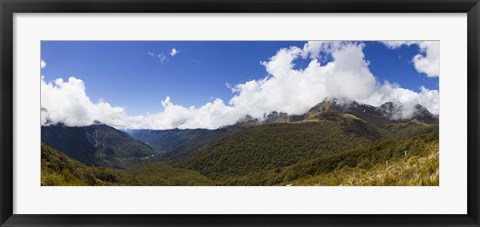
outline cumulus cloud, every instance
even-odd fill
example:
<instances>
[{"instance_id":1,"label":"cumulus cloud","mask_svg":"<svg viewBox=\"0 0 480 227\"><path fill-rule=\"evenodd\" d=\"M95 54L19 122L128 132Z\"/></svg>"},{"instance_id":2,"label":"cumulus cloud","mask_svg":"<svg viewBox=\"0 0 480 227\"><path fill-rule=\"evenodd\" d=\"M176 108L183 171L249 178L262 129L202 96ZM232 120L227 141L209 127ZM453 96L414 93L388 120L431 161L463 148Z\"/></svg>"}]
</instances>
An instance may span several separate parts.
<instances>
[{"instance_id":1,"label":"cumulus cloud","mask_svg":"<svg viewBox=\"0 0 480 227\"><path fill-rule=\"evenodd\" d=\"M207 128L212 129L227 125L233 124L245 114L237 112L234 107L226 105L221 99L216 99L198 108L176 105L171 102L170 97L166 97L161 103L165 111L153 114L134 116L128 116L126 112L125 108L112 106L103 100L96 102L91 101L86 92L84 81L71 76L67 81L60 79L47 83L42 76L41 89L41 117L42 125L48 125L52 124L63 123L68 126L81 126L92 125L96 120L118 128L139 128L158 129L181 128Z\"/></svg>"},{"instance_id":2,"label":"cumulus cloud","mask_svg":"<svg viewBox=\"0 0 480 227\"><path fill-rule=\"evenodd\" d=\"M164 110L158 113L135 116L129 116L123 107L115 107L102 100L94 103L89 99L85 91L85 84L79 79L71 77L66 81L59 79L47 84L42 77L42 124L46 125L61 122L71 126L89 125L97 120L116 127L123 128L167 129L176 128L204 128L213 129L233 124L247 114L259 119L263 118L265 113L276 111L285 112L289 114L302 114L321 101L328 97L343 98L377 106L389 101L402 104L405 110L400 117L405 118L412 114L416 104L421 104L435 114L439 114L439 94L437 90L430 90L422 87L419 93L388 82L379 83L369 69L369 63L364 56L363 49L365 44L358 42L306 42L303 47L290 47L281 49L269 59L261 63L265 68L269 75L265 78L253 80L234 85L226 84L233 92L232 97L228 102L217 98L199 107L185 107L173 103L170 97L165 97L161 103ZM309 60L309 64L305 68L296 69L295 62L300 58ZM323 64L319 63L327 56L332 60Z\"/></svg>"},{"instance_id":3,"label":"cumulus cloud","mask_svg":"<svg viewBox=\"0 0 480 227\"><path fill-rule=\"evenodd\" d=\"M176 48L172 48L174 49L171 49L170 54L170 56L174 57L175 56L180 52L180 50L179 52Z\"/></svg>"},{"instance_id":4,"label":"cumulus cloud","mask_svg":"<svg viewBox=\"0 0 480 227\"><path fill-rule=\"evenodd\" d=\"M438 41L424 41L418 44L422 53L417 54L412 60L414 64L417 71L425 73L428 77L438 77L440 73L440 45Z\"/></svg>"},{"instance_id":5,"label":"cumulus cloud","mask_svg":"<svg viewBox=\"0 0 480 227\"><path fill-rule=\"evenodd\" d=\"M337 42L327 45L322 42L308 42L303 49L295 47L281 49L268 62L262 62L270 76L261 80L253 80L235 86L236 95L228 103L259 119L265 112L277 111L286 112L290 114L301 114L327 97L335 97L353 99L366 98L375 91L376 81L374 76L369 70L362 51L364 44L345 42ZM302 56L317 56L319 51L332 55L333 60L322 67L316 57L313 58L305 69L294 69L294 60Z\"/></svg>"},{"instance_id":6,"label":"cumulus cloud","mask_svg":"<svg viewBox=\"0 0 480 227\"><path fill-rule=\"evenodd\" d=\"M41 69L42 69L46 67L46 63L42 58L40 63Z\"/></svg>"},{"instance_id":7,"label":"cumulus cloud","mask_svg":"<svg viewBox=\"0 0 480 227\"><path fill-rule=\"evenodd\" d=\"M95 103L92 102L85 92L85 85L83 81L74 77L71 77L66 81L60 78L55 80L54 82L47 83L42 75L41 88L41 105L42 109L41 114L42 125L45 125L59 123L63 123L69 126L83 126L92 124L96 120L104 122L107 122L113 126L121 127L124 123L124 121L127 116L124 109L120 107L114 107L102 100Z\"/></svg>"},{"instance_id":8,"label":"cumulus cloud","mask_svg":"<svg viewBox=\"0 0 480 227\"><path fill-rule=\"evenodd\" d=\"M188 128L202 128L213 129L228 125L234 124L239 119L245 115L237 111L234 107L226 105L221 99L216 99L198 108L192 107L184 107L171 102L170 97L166 97L161 103L164 109L164 111L154 114L144 115L133 117L129 117L128 122L128 128L137 128L160 129L179 128L183 129Z\"/></svg>"},{"instance_id":9,"label":"cumulus cloud","mask_svg":"<svg viewBox=\"0 0 480 227\"><path fill-rule=\"evenodd\" d=\"M417 45L419 48L419 53L412 58L412 62L414 65L416 70L421 73L425 73L429 77L438 77L440 73L440 41L383 41L384 44L389 48L393 49L398 48L404 45L410 46L411 45Z\"/></svg>"}]
</instances>

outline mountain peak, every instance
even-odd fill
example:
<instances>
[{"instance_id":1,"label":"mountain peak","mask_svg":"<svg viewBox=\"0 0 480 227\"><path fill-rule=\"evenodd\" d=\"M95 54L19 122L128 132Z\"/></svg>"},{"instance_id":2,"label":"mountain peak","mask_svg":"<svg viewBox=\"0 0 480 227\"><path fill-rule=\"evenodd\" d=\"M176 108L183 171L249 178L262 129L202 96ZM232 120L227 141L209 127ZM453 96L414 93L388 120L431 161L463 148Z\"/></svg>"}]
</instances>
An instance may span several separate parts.
<instances>
[{"instance_id":1,"label":"mountain peak","mask_svg":"<svg viewBox=\"0 0 480 227\"><path fill-rule=\"evenodd\" d=\"M433 123L438 121L437 117L426 108L420 104L413 105L413 108L407 108L399 102L386 102L378 107L373 106L366 104L361 104L353 100L333 98L327 98L311 108L307 113L307 118L320 118L324 115L330 115L334 113L339 114L351 114L364 120L376 122L380 124L384 124L390 121L409 121L415 119L427 123Z\"/></svg>"},{"instance_id":2,"label":"mountain peak","mask_svg":"<svg viewBox=\"0 0 480 227\"><path fill-rule=\"evenodd\" d=\"M378 108L383 117L390 119L397 120L402 118L403 106L401 103L395 102L387 102L383 104Z\"/></svg>"},{"instance_id":3,"label":"mountain peak","mask_svg":"<svg viewBox=\"0 0 480 227\"><path fill-rule=\"evenodd\" d=\"M266 123L274 123L287 122L289 121L289 117L287 113L274 111L267 114L264 114L264 118L263 122Z\"/></svg>"},{"instance_id":4,"label":"mountain peak","mask_svg":"<svg viewBox=\"0 0 480 227\"><path fill-rule=\"evenodd\" d=\"M239 119L235 125L242 127L250 127L258 124L259 123L258 119L255 118L250 115L245 115L243 118Z\"/></svg>"},{"instance_id":5,"label":"mountain peak","mask_svg":"<svg viewBox=\"0 0 480 227\"><path fill-rule=\"evenodd\" d=\"M360 104L356 101L345 98L333 98L327 97L320 103L311 108L307 113L313 114L311 113L330 112L347 112L351 110L359 108L363 106L368 106L370 105Z\"/></svg>"},{"instance_id":6,"label":"mountain peak","mask_svg":"<svg viewBox=\"0 0 480 227\"><path fill-rule=\"evenodd\" d=\"M426 123L430 123L438 121L438 117L431 113L428 109L423 106L419 104L416 104L414 108L414 110L412 118L415 119L419 120Z\"/></svg>"},{"instance_id":7,"label":"mountain peak","mask_svg":"<svg viewBox=\"0 0 480 227\"><path fill-rule=\"evenodd\" d=\"M324 112L330 110L337 105L337 99L335 98L326 98L320 103L319 103L311 108L308 112Z\"/></svg>"},{"instance_id":8,"label":"mountain peak","mask_svg":"<svg viewBox=\"0 0 480 227\"><path fill-rule=\"evenodd\" d=\"M97 120L94 120L92 125L105 125L103 123Z\"/></svg>"},{"instance_id":9,"label":"mountain peak","mask_svg":"<svg viewBox=\"0 0 480 227\"><path fill-rule=\"evenodd\" d=\"M406 121L415 119L427 123L431 123L436 121L436 116L433 114L426 108L420 104L415 104L413 108L407 108L399 102L393 103L395 102L386 102L378 108L383 117L387 118L391 120L400 121Z\"/></svg>"}]
</instances>

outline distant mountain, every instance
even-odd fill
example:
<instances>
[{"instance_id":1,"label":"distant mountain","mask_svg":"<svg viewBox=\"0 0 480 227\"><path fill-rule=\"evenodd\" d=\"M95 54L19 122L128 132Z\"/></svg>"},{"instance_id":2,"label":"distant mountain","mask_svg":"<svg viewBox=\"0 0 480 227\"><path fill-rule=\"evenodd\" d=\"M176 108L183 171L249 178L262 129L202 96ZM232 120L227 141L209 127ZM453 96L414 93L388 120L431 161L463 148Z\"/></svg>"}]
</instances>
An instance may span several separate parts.
<instances>
[{"instance_id":1,"label":"distant mountain","mask_svg":"<svg viewBox=\"0 0 480 227\"><path fill-rule=\"evenodd\" d=\"M76 184L81 185L282 185L290 184L301 185L336 185L340 184L395 185L438 185L438 122L438 118L421 105L417 105L407 113L402 105L388 102L378 107L335 99L326 99L299 116L275 111L267 114L260 120L247 115L234 124L214 130L199 129L143 130L128 130L124 132L100 123L84 127L67 127L63 125L57 125L42 127L42 151L48 145L59 151L42 153L42 185ZM103 166L124 169L119 171L91 166ZM90 166L85 167L73 160L73 158ZM361 174L362 178L351 177L356 173ZM426 160L427 166L418 166ZM393 173L399 178L391 177ZM81 171L75 172L75 167Z\"/></svg>"},{"instance_id":2,"label":"distant mountain","mask_svg":"<svg viewBox=\"0 0 480 227\"><path fill-rule=\"evenodd\" d=\"M416 104L418 105L415 105L415 109L413 113L412 119L418 120L422 122L429 123L438 123L438 116L433 115L430 111L421 105L420 104Z\"/></svg>"},{"instance_id":3,"label":"distant mountain","mask_svg":"<svg viewBox=\"0 0 480 227\"><path fill-rule=\"evenodd\" d=\"M366 121L376 126L382 127L391 123L408 122L412 120L417 120L426 124L438 123L438 117L433 114L420 104L415 105L413 111L409 114L402 114L405 110L402 104L399 103L387 102L378 107L365 104L361 104L355 101L351 101L333 98L327 98L313 107L303 115L290 115L286 113L274 111L264 115L263 121L257 121L254 125L264 124L309 121L317 119L330 120L339 120L346 117L355 117Z\"/></svg>"},{"instance_id":4,"label":"distant mountain","mask_svg":"<svg viewBox=\"0 0 480 227\"><path fill-rule=\"evenodd\" d=\"M291 116L284 113L273 112L267 115L264 121L249 121L248 127L208 144L179 161L178 167L195 170L213 179L221 179L236 178L245 175L252 174L260 170L273 170L294 164L298 162L354 148L368 145L377 141L388 140L402 140L438 130L438 120L427 110L418 104L411 118L405 119L394 119L389 116L399 109L389 109L388 103L379 107L361 104L354 102L341 102L327 99L311 108L308 112L301 116L296 115L293 122Z\"/></svg>"},{"instance_id":5,"label":"distant mountain","mask_svg":"<svg viewBox=\"0 0 480 227\"><path fill-rule=\"evenodd\" d=\"M263 123L258 120L259 119L254 118L250 115L246 115L246 116L238 120L234 125L230 126L225 126L228 127L245 128L257 125Z\"/></svg>"},{"instance_id":6,"label":"distant mountain","mask_svg":"<svg viewBox=\"0 0 480 227\"><path fill-rule=\"evenodd\" d=\"M334 113L350 114L355 116L377 126L384 126L391 123L406 122L413 120L417 120L429 124L434 123L438 123L438 118L421 105L419 104L415 105L414 110L409 114L405 114L406 110L404 109L403 105L399 103L387 102L378 107L365 104L361 104L355 101L348 102L344 100L330 99L325 99L324 101L311 108L306 114L306 118L318 117L322 117L322 115L328 118L329 114Z\"/></svg>"},{"instance_id":7,"label":"distant mountain","mask_svg":"<svg viewBox=\"0 0 480 227\"><path fill-rule=\"evenodd\" d=\"M431 124L439 123L437 119L427 110L419 105L418 112L409 119L396 120L392 117L394 113L400 111L399 106L389 102L379 107L333 99L326 99L320 103L314 106L303 115L289 115L285 113L276 111L266 114L263 120L256 119L248 115L241 119L234 125L224 127L216 130L198 129L142 130L128 130L131 136L148 144L155 148L165 152L155 160L171 161L184 159L196 153L209 149L217 144L221 144L230 137L248 131L252 128L265 130L265 134L276 134L268 130L275 130L273 126L269 127L263 125L280 124L289 124L281 126L291 128L284 134L294 137L287 132L294 132L303 127L300 123L326 122L332 126L319 129L319 125L312 124L320 131L313 135L313 139L318 135L339 129L345 134L356 136L370 140L376 140L380 138L405 138L433 130Z\"/></svg>"},{"instance_id":8,"label":"distant mountain","mask_svg":"<svg viewBox=\"0 0 480 227\"><path fill-rule=\"evenodd\" d=\"M196 159L200 162L209 163L209 159L215 160L220 157L226 157L230 154L219 154L231 150L245 149L242 154L250 160L239 160L231 158L238 163L246 163L255 161L255 154L251 157L244 152L258 152L260 147L262 156L270 153L271 160L254 168L263 168L269 165L282 166L303 159L307 159L324 152L328 152L382 139L403 139L429 132L438 127L438 118L421 105L416 106L409 119L400 119L396 116L402 109L402 105L391 103L386 103L378 107L335 99L326 99L301 115L289 115L285 113L275 111L265 115L264 119L260 120L247 115L235 124L214 130L202 129L140 130L127 130L128 133L121 131L100 123L84 127L67 127L63 125L55 125L42 127L42 141L50 146L63 152L69 156L88 165L124 168L139 163L165 161L178 164L180 160L183 166L199 171ZM293 153L288 154L287 149L293 149ZM275 162L276 158L283 160Z\"/></svg>"},{"instance_id":9,"label":"distant mountain","mask_svg":"<svg viewBox=\"0 0 480 227\"><path fill-rule=\"evenodd\" d=\"M315 119L315 118L331 120L339 118L351 117L355 117L376 126L382 126L387 124L390 120L382 115L379 111L378 108L373 106L364 104L360 104L354 101L352 102L340 102L335 99L325 99L324 101L316 105L309 110L306 115L306 119Z\"/></svg>"},{"instance_id":10,"label":"distant mountain","mask_svg":"<svg viewBox=\"0 0 480 227\"><path fill-rule=\"evenodd\" d=\"M41 138L42 142L66 154L70 157L81 162L91 166L106 166L119 168L131 164L131 162L137 162L143 158L150 157L155 154L154 150L146 144L140 141L136 140L126 133L106 125L97 123L98 124L82 127L68 127L62 124L47 126L42 126L41 131Z\"/></svg>"},{"instance_id":11,"label":"distant mountain","mask_svg":"<svg viewBox=\"0 0 480 227\"><path fill-rule=\"evenodd\" d=\"M196 152L200 151L203 148L215 143L221 139L231 135L246 128L253 126L253 121L257 122L257 120L250 120L242 121L234 125L214 130L202 129L182 129L160 130L128 130L131 136L150 145L155 149L161 153L161 154L149 161L153 162L158 161L168 161L179 160L189 156Z\"/></svg>"},{"instance_id":12,"label":"distant mountain","mask_svg":"<svg viewBox=\"0 0 480 227\"><path fill-rule=\"evenodd\" d=\"M134 138L138 140L142 141L156 149L162 152L168 152L197 139L205 134L209 134L212 130L202 129L181 129L159 130L133 129L135 130L128 130L127 133Z\"/></svg>"}]
</instances>

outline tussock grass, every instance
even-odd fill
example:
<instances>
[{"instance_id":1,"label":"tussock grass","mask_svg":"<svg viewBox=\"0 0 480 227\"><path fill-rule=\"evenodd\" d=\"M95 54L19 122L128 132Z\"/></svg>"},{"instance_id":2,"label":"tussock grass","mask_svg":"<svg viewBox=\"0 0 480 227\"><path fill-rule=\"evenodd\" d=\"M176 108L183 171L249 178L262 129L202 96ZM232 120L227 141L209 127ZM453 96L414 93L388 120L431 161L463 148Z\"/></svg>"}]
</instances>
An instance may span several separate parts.
<instances>
[{"instance_id":1,"label":"tussock grass","mask_svg":"<svg viewBox=\"0 0 480 227\"><path fill-rule=\"evenodd\" d=\"M387 163L376 164L372 168L366 169L357 167L353 168L346 166L339 170L311 177L293 181L291 185L320 185L335 186L339 185L344 186L402 186L439 186L439 146L438 141L427 143L420 154L416 155L400 157L391 160Z\"/></svg>"}]
</instances>

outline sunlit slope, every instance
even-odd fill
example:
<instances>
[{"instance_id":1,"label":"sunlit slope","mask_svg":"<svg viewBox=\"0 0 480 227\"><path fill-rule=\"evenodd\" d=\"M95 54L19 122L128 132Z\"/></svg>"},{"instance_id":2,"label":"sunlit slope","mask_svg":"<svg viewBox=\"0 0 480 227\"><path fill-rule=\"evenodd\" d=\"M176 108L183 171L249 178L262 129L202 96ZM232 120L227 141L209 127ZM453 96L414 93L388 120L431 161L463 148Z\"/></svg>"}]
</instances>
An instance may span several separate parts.
<instances>
[{"instance_id":1,"label":"sunlit slope","mask_svg":"<svg viewBox=\"0 0 480 227\"><path fill-rule=\"evenodd\" d=\"M426 144L421 153L414 155L407 155L403 157L394 158L384 163L379 163L368 169L364 169L360 167L346 167L336 171L293 181L291 185L341 185L345 186L350 185L373 186L392 186L396 185L413 186L439 186L439 147L438 140Z\"/></svg>"}]
</instances>

